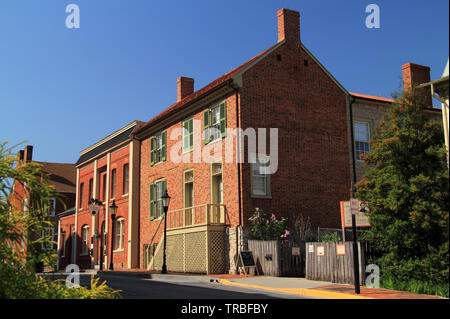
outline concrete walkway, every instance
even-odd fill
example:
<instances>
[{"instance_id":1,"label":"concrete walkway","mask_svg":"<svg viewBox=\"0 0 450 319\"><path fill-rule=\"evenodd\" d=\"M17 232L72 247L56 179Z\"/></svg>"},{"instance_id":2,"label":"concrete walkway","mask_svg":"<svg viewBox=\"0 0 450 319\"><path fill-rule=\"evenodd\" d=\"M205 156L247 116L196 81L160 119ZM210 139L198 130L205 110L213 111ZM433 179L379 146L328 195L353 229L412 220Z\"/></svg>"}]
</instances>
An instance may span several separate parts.
<instances>
[{"instance_id":1,"label":"concrete walkway","mask_svg":"<svg viewBox=\"0 0 450 319\"><path fill-rule=\"evenodd\" d=\"M213 275L211 276L219 278L219 282L225 285L232 285L239 286L290 293L329 299L448 299L439 297L391 290L387 289L360 287L360 294L355 294L353 285L334 284L329 282L314 281L301 278L271 277L267 276L250 276L228 275Z\"/></svg>"}]
</instances>

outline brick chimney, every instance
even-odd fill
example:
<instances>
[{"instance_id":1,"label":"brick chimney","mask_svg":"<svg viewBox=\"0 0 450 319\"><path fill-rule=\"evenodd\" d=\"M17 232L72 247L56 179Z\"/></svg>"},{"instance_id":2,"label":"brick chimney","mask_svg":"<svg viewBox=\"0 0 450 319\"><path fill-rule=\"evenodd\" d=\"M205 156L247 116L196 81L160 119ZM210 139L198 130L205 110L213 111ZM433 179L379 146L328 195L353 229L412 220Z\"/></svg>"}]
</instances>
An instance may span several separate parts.
<instances>
[{"instance_id":1,"label":"brick chimney","mask_svg":"<svg viewBox=\"0 0 450 319\"><path fill-rule=\"evenodd\" d=\"M17 165L19 166L23 163L24 159L24 150L20 150L18 153L18 161Z\"/></svg>"},{"instance_id":2,"label":"brick chimney","mask_svg":"<svg viewBox=\"0 0 450 319\"><path fill-rule=\"evenodd\" d=\"M31 162L32 160L33 146L29 145L27 145L24 150L24 163Z\"/></svg>"},{"instance_id":3,"label":"brick chimney","mask_svg":"<svg viewBox=\"0 0 450 319\"><path fill-rule=\"evenodd\" d=\"M285 40L287 44L295 45L296 46L300 46L301 41L300 40L300 12L282 8L277 12L278 28L278 42Z\"/></svg>"},{"instance_id":4,"label":"brick chimney","mask_svg":"<svg viewBox=\"0 0 450 319\"><path fill-rule=\"evenodd\" d=\"M408 91L412 89L416 86L425 83L430 82L430 67L420 65L411 63L408 63L402 66L403 82L404 91ZM431 93L429 88L424 88L417 90L417 93L424 98L425 103L426 107L432 107L432 100Z\"/></svg>"},{"instance_id":5,"label":"brick chimney","mask_svg":"<svg viewBox=\"0 0 450 319\"><path fill-rule=\"evenodd\" d=\"M184 98L194 92L194 79L192 78L182 77L178 77L177 80L177 102L181 101Z\"/></svg>"}]
</instances>

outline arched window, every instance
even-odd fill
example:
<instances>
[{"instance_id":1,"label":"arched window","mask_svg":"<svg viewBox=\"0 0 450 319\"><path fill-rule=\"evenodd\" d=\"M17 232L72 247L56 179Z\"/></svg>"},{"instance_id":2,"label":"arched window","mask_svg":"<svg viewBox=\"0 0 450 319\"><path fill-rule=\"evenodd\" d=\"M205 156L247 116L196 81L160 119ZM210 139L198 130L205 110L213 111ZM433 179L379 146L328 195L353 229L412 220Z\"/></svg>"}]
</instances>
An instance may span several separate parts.
<instances>
[{"instance_id":1,"label":"arched window","mask_svg":"<svg viewBox=\"0 0 450 319\"><path fill-rule=\"evenodd\" d=\"M81 254L84 255L88 254L89 240L89 227L88 225L84 225L82 228L81 233L81 238L82 242L81 249Z\"/></svg>"}]
</instances>

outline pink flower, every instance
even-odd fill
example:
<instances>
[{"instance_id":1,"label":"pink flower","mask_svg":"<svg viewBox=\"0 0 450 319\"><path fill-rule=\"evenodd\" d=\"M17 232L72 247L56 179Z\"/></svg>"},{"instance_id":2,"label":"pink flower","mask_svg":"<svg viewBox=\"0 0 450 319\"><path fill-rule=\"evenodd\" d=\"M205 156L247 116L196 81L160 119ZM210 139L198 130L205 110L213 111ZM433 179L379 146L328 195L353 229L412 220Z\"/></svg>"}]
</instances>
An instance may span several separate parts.
<instances>
[{"instance_id":1,"label":"pink flower","mask_svg":"<svg viewBox=\"0 0 450 319\"><path fill-rule=\"evenodd\" d=\"M290 233L288 230L285 230L285 234L284 234L286 238Z\"/></svg>"},{"instance_id":2,"label":"pink flower","mask_svg":"<svg viewBox=\"0 0 450 319\"><path fill-rule=\"evenodd\" d=\"M276 217L272 212L271 219L274 220L276 219Z\"/></svg>"}]
</instances>

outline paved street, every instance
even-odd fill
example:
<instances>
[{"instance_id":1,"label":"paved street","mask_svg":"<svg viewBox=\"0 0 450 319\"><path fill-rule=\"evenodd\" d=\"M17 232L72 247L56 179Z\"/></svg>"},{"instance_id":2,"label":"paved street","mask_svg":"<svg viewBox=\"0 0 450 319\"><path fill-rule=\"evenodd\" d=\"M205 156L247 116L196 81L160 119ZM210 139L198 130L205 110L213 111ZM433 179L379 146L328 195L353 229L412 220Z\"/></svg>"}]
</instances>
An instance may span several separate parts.
<instances>
[{"instance_id":1,"label":"paved street","mask_svg":"<svg viewBox=\"0 0 450 319\"><path fill-rule=\"evenodd\" d=\"M253 288L223 285L217 282L209 282L207 278L194 276L190 278L184 275L181 279L170 276L165 279L152 279L145 277L101 273L96 275L106 281L109 286L114 289L122 290L122 296L126 299L219 299L310 299L311 297L272 291L261 290ZM80 284L84 286L89 286L90 278L89 274L82 274L80 280Z\"/></svg>"}]
</instances>

